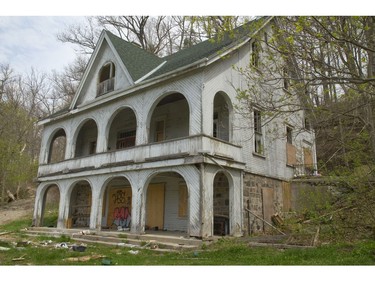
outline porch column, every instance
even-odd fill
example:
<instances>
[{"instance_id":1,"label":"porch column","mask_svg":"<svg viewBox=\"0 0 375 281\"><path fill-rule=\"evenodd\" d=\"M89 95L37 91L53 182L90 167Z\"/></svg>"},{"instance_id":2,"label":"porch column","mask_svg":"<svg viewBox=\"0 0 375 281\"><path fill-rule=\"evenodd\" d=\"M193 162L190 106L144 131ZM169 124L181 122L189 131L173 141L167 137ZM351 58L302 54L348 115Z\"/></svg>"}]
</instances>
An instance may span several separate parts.
<instances>
[{"instance_id":1,"label":"porch column","mask_svg":"<svg viewBox=\"0 0 375 281\"><path fill-rule=\"evenodd\" d=\"M206 165L202 163L200 167L201 171L201 221L202 225L201 228L201 234L202 238L205 238L213 236L213 189L212 185L213 181L213 173L208 172Z\"/></svg>"},{"instance_id":2,"label":"porch column","mask_svg":"<svg viewBox=\"0 0 375 281\"><path fill-rule=\"evenodd\" d=\"M243 235L242 230L243 203L242 192L242 176L241 171L234 171L230 174L232 174L233 186L230 187L230 204L231 208L230 213L231 214L230 219L230 234L233 236L238 236L238 237Z\"/></svg>"},{"instance_id":3,"label":"porch column","mask_svg":"<svg viewBox=\"0 0 375 281\"><path fill-rule=\"evenodd\" d=\"M143 204L142 205L143 195L143 187L140 187L136 185L132 185L132 200L131 221L131 225L130 232L134 234L140 234L143 232L144 226L142 223L142 215L141 217L142 212L142 208Z\"/></svg>"},{"instance_id":4,"label":"porch column","mask_svg":"<svg viewBox=\"0 0 375 281\"><path fill-rule=\"evenodd\" d=\"M98 133L97 138L97 142L96 153L98 153L107 152L108 144L108 140L105 132L107 124L104 121L105 120L106 122L106 118L103 120L101 120L101 122L97 124Z\"/></svg>"},{"instance_id":5,"label":"porch column","mask_svg":"<svg viewBox=\"0 0 375 281\"><path fill-rule=\"evenodd\" d=\"M57 227L58 229L62 229L66 228L67 223L66 225L67 218L65 215L65 206L67 198L66 191L67 193L68 186L64 185L64 183L60 183L62 184L59 184L60 188L60 192L59 209L58 214Z\"/></svg>"},{"instance_id":6,"label":"porch column","mask_svg":"<svg viewBox=\"0 0 375 281\"><path fill-rule=\"evenodd\" d=\"M94 181L92 182L93 186L91 186L92 198L91 208L90 215L90 224L89 228L92 229L100 229L100 225L97 225L98 221L98 216L101 215L101 210L99 213L100 208L99 207L101 201L100 196L100 190L101 192L100 186L97 181Z\"/></svg>"},{"instance_id":7,"label":"porch column","mask_svg":"<svg viewBox=\"0 0 375 281\"><path fill-rule=\"evenodd\" d=\"M33 220L32 225L37 227L41 226L41 218L43 210L43 196L44 198L42 191L44 185L46 184L42 183L40 184L39 184L36 192L34 209Z\"/></svg>"}]
</instances>

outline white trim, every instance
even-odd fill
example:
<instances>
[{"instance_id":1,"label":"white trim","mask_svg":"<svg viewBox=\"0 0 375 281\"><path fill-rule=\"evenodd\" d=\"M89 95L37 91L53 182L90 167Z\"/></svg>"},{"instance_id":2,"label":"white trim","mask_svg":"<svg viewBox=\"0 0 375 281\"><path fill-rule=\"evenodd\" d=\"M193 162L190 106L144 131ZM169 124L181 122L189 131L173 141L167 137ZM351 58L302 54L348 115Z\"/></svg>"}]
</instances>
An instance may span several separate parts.
<instances>
[{"instance_id":1,"label":"white trim","mask_svg":"<svg viewBox=\"0 0 375 281\"><path fill-rule=\"evenodd\" d=\"M142 77L133 83L136 84L137 84L141 82L154 73L162 67L167 61L162 62L159 66L158 66Z\"/></svg>"}]
</instances>

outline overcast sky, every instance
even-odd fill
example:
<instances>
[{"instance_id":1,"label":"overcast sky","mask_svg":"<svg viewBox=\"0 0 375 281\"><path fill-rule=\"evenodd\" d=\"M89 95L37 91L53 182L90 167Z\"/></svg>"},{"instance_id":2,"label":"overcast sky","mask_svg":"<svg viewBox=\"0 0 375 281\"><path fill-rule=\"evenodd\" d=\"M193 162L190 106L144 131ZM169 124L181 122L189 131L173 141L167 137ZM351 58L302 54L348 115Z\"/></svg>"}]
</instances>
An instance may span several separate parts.
<instances>
[{"instance_id":1,"label":"overcast sky","mask_svg":"<svg viewBox=\"0 0 375 281\"><path fill-rule=\"evenodd\" d=\"M69 63L73 61L75 56L73 44L67 43L63 43L57 40L56 36L58 32L65 30L68 25L82 21L83 17L64 17L58 16L54 17L48 16L0 16L0 36L1 40L0 47L0 63L4 64L8 64L18 72L30 71L31 67L33 67L40 71L48 72L54 69L60 70Z\"/></svg>"},{"instance_id":2,"label":"overcast sky","mask_svg":"<svg viewBox=\"0 0 375 281\"><path fill-rule=\"evenodd\" d=\"M43 0L10 0L6 7L2 6L0 10L0 63L8 63L18 72L28 71L33 67L38 70L48 72L54 69L59 70L74 60L75 54L73 44L59 42L56 37L57 33L63 31L69 25L83 20L82 16L97 15L187 15L298 15L324 14L345 15L361 14L375 15L375 1L370 0L368 5L363 4L368 0L357 0L353 6L353 0L341 0L338 5L326 0L313 0L314 5L309 1L304 2L299 0L268 0L256 5L250 0L230 0L231 5L218 4L212 5L209 1L195 0L190 0L186 2L178 2L178 7L175 0L141 1L133 2L131 7L125 0L109 0L103 1L91 0L87 6L87 1L81 0L47 1Z\"/></svg>"}]
</instances>

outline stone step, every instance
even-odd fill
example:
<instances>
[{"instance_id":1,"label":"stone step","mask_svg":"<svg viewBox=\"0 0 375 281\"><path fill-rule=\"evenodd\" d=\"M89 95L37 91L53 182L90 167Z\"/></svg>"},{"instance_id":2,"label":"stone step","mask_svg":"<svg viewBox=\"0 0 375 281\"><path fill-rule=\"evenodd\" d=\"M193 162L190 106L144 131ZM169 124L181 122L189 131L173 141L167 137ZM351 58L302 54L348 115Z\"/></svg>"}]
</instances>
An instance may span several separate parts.
<instances>
[{"instance_id":1,"label":"stone step","mask_svg":"<svg viewBox=\"0 0 375 281\"><path fill-rule=\"evenodd\" d=\"M195 249L199 248L202 244L201 240L194 238L187 238L182 236L178 236L172 232L170 236L165 232L161 235L153 233L151 234L142 234L140 235L127 232L105 231L97 231L78 229L61 229L41 227L33 227L23 231L28 235L33 236L42 236L40 235L59 237L65 235L76 241L87 243L99 243L108 245L129 247L146 248L146 247L157 250L172 250Z\"/></svg>"}]
</instances>

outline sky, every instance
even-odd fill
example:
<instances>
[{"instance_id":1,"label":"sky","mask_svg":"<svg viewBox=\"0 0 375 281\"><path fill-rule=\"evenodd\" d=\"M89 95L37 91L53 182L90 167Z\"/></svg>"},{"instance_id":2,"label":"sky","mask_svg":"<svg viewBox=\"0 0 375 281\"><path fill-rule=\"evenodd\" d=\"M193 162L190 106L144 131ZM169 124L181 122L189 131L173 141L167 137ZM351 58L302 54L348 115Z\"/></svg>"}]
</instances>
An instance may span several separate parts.
<instances>
[{"instance_id":1,"label":"sky","mask_svg":"<svg viewBox=\"0 0 375 281\"><path fill-rule=\"evenodd\" d=\"M43 16L0 16L0 63L4 64L8 64L19 73L30 72L32 67L39 71L45 72L49 72L53 70L62 70L64 66L73 61L75 57L74 45L69 43L63 43L57 40L57 33L64 31L69 25L79 23L85 19L81 17Z\"/></svg>"},{"instance_id":2,"label":"sky","mask_svg":"<svg viewBox=\"0 0 375 281\"><path fill-rule=\"evenodd\" d=\"M156 1L148 0L139 1L129 5L128 1L120 0L108 0L104 1L94 0L88 1L82 0L49 1L41 0L13 0L8 2L6 7L2 6L0 12L0 64L8 64L18 72L29 72L32 67L39 71L48 72L55 70L60 71L75 59L74 44L58 42L56 35L60 32L65 30L70 25L84 20L83 16L100 15L205 15L313 15L321 14L326 15L332 14L337 15L369 14L367 15L375 15L375 5L370 0L368 5L366 0L356 0L356 5L352 5L354 1L344 0L339 1L337 6L333 0L314 0L314 6L309 1L293 0L268 0L261 2L257 0L231 0L229 5L225 5L228 1L212 5L209 1L195 0L177 2L173 0L160 0ZM101 5L105 2L105 6Z\"/></svg>"}]
</instances>

